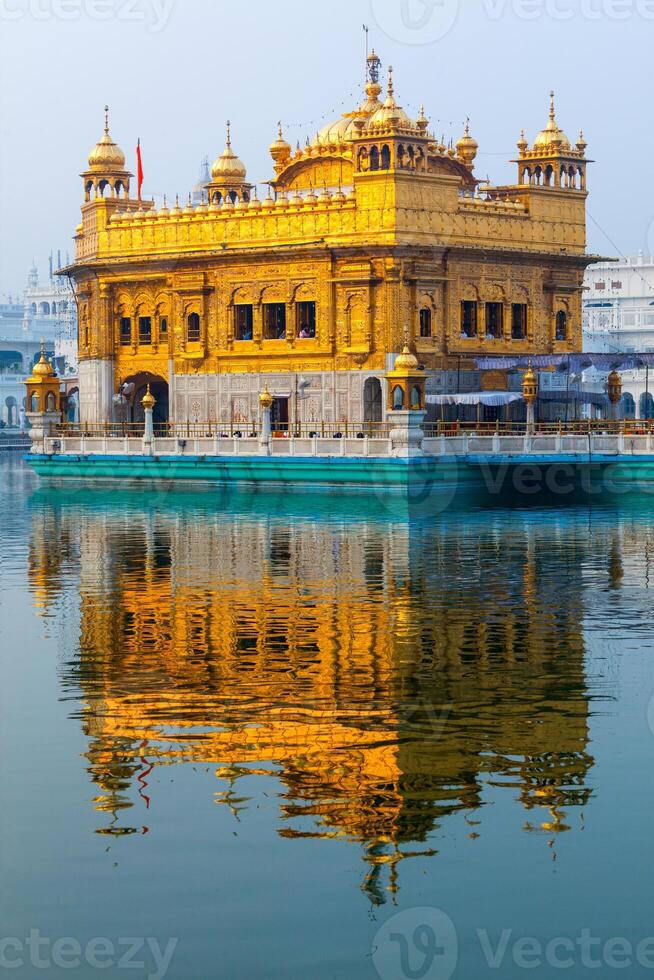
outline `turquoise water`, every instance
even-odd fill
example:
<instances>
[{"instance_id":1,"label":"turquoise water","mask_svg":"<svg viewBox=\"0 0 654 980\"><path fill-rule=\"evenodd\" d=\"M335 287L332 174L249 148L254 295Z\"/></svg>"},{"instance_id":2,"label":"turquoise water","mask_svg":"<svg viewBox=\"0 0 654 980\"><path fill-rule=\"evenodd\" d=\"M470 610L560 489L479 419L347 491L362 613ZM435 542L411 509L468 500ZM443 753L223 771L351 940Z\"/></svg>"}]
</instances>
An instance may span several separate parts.
<instances>
[{"instance_id":1,"label":"turquoise water","mask_svg":"<svg viewBox=\"0 0 654 980\"><path fill-rule=\"evenodd\" d=\"M415 521L384 496L340 498L317 494L163 493L46 489L15 455L0 460L2 539L0 555L0 804L2 813L0 971L19 977L124 977L387 980L505 977L654 976L652 853L654 511L648 498L624 497L614 505L454 508Z\"/></svg>"}]
</instances>

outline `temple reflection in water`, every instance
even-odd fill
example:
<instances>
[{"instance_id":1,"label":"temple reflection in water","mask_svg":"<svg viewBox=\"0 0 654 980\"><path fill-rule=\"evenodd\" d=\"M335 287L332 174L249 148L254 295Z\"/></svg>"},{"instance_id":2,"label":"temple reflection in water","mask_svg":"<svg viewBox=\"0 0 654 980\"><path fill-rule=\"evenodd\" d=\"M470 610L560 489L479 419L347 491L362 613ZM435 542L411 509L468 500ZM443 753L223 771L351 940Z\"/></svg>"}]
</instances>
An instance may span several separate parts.
<instances>
[{"instance_id":1,"label":"temple reflection in water","mask_svg":"<svg viewBox=\"0 0 654 980\"><path fill-rule=\"evenodd\" d=\"M544 847L581 818L590 795L589 710L584 664L582 584L578 573L561 580L561 558L579 570L588 540L574 533L561 513L539 523L525 515L454 513L433 522L390 521L382 506L356 498L336 513L333 502L317 496L299 499L239 495L217 503L214 496L170 495L160 512L143 495L97 496L88 503L44 489L33 497L30 575L35 601L46 615L72 577L80 596L79 631L60 671L65 693L79 698L101 834L138 834L156 809L155 768L181 762L215 766L215 800L235 811L244 806L238 778L255 772L278 783L279 833L285 837L343 838L360 843L365 863L364 888L375 903L398 888L399 861L410 855L435 853L434 831L459 810L466 816L471 836L483 833L483 805L506 795L524 810L524 829L543 833ZM606 561L621 575L618 540Z\"/></svg>"}]
</instances>

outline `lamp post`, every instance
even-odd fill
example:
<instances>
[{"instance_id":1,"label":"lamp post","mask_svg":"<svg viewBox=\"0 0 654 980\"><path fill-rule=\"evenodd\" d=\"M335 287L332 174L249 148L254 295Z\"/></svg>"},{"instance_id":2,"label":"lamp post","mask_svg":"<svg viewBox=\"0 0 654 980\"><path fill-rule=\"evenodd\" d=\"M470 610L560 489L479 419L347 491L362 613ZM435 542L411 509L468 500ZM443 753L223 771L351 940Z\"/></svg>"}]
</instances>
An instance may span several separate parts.
<instances>
[{"instance_id":1,"label":"lamp post","mask_svg":"<svg viewBox=\"0 0 654 980\"><path fill-rule=\"evenodd\" d=\"M538 396L538 378L530 362L527 370L524 375L522 383L522 394L527 406L527 435L533 435L535 428L535 406Z\"/></svg>"},{"instance_id":2,"label":"lamp post","mask_svg":"<svg viewBox=\"0 0 654 980\"><path fill-rule=\"evenodd\" d=\"M260 446L262 454L267 455L271 455L272 443L272 431L271 412L274 400L266 385L264 389L259 396L259 401L261 413L261 423Z\"/></svg>"},{"instance_id":3,"label":"lamp post","mask_svg":"<svg viewBox=\"0 0 654 980\"><path fill-rule=\"evenodd\" d=\"M150 385L148 384L146 393L141 401L144 411L144 416L145 422L143 443L145 455L152 455L154 435L153 416L153 410L156 404L156 401L150 390Z\"/></svg>"},{"instance_id":4,"label":"lamp post","mask_svg":"<svg viewBox=\"0 0 654 980\"><path fill-rule=\"evenodd\" d=\"M620 374L615 370L611 372L608 378L607 392L611 406L611 419L615 422L618 418L618 407L622 398L622 380Z\"/></svg>"}]
</instances>

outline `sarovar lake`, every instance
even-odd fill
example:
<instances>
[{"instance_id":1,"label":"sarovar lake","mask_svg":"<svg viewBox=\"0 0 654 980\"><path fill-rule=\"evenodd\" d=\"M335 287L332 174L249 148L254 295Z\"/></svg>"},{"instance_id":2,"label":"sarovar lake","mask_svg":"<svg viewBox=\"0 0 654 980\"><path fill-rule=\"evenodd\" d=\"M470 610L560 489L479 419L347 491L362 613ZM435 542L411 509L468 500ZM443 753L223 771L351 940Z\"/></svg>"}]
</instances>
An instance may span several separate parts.
<instances>
[{"instance_id":1,"label":"sarovar lake","mask_svg":"<svg viewBox=\"0 0 654 980\"><path fill-rule=\"evenodd\" d=\"M308 493L47 488L14 453L1 460L0 648L1 973L17 976L255 980L478 980L483 977L654 977L653 856L654 816L654 498L626 495L612 502L508 502L492 506L454 506L411 518L383 495L339 497Z\"/></svg>"}]
</instances>

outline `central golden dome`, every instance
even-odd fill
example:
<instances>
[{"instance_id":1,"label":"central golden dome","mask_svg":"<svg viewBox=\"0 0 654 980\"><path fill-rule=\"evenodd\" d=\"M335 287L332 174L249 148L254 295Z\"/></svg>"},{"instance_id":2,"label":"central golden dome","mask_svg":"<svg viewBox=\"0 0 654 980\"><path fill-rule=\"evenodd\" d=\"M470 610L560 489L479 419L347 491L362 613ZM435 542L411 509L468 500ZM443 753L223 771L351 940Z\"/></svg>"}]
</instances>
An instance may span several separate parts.
<instances>
[{"instance_id":1,"label":"central golden dome","mask_svg":"<svg viewBox=\"0 0 654 980\"><path fill-rule=\"evenodd\" d=\"M97 143L89 155L88 162L89 167L94 170L124 170L126 160L125 155L121 149L113 140L109 132L108 113L108 106L105 106L105 128L104 135L101 140Z\"/></svg>"}]
</instances>

